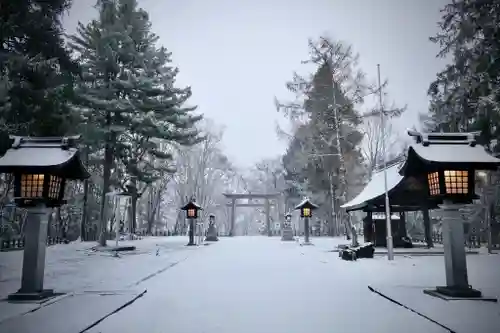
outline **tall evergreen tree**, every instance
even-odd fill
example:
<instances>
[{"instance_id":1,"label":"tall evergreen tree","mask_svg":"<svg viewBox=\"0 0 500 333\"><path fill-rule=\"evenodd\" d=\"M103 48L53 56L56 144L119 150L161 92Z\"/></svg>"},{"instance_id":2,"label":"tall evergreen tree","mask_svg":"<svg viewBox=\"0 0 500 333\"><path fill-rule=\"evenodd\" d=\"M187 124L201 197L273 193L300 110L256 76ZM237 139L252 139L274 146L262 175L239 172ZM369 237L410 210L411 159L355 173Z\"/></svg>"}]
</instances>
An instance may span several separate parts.
<instances>
[{"instance_id":1,"label":"tall evergreen tree","mask_svg":"<svg viewBox=\"0 0 500 333\"><path fill-rule=\"evenodd\" d=\"M151 31L148 15L144 10L138 8L136 0L100 0L97 5L100 14L99 18L86 25L78 24L78 35L71 38L71 45L79 57L82 69L82 81L78 86L78 99L86 117L98 131L94 131L89 143L99 148L102 137L104 142L103 180L102 197L108 192L112 183L112 170L117 182L124 176L149 184L163 172L170 171L162 169L165 163L156 163L160 160L168 160L171 156L162 152L158 145L162 140L187 145L197 143L200 139L195 125L202 117L193 115L194 107L182 107L191 94L190 88L180 89L174 86L177 70L169 66L170 55L165 48L156 46L157 38ZM100 244L105 245L105 200L101 201ZM138 196L134 196L132 217L135 221L135 203ZM135 229L135 222L130 227Z\"/></svg>"},{"instance_id":2,"label":"tall evergreen tree","mask_svg":"<svg viewBox=\"0 0 500 333\"><path fill-rule=\"evenodd\" d=\"M71 131L72 125L71 109L69 105L72 94L72 80L78 69L76 64L71 60L70 55L64 44L61 17L71 4L70 0L21 0L17 1L2 1L0 11L0 131L24 135L61 135Z\"/></svg>"},{"instance_id":3,"label":"tall evergreen tree","mask_svg":"<svg viewBox=\"0 0 500 333\"><path fill-rule=\"evenodd\" d=\"M459 0L447 5L442 10L443 15L440 24L441 32L430 39L441 47L438 57L452 56L452 63L446 66L444 70L437 74L436 80L430 84L429 93L431 100L431 106L428 115L424 115L422 119L427 130L458 131L470 131L477 130L481 131L482 143L488 144L490 140L500 138L500 69L500 8L495 1L469 0ZM496 146L494 150L500 151L500 146Z\"/></svg>"},{"instance_id":4,"label":"tall evergreen tree","mask_svg":"<svg viewBox=\"0 0 500 333\"><path fill-rule=\"evenodd\" d=\"M363 164L359 145L364 137L358 129L360 118L355 109L357 103L362 102L363 84L363 73L356 71L356 57L349 46L323 37L309 42L311 58L307 62L313 63L318 67L310 80L295 75L293 81L286 85L293 92L301 91L304 97L301 107L295 103L279 106L295 113L302 107L303 117L309 120L297 131L283 160L285 164L286 176L292 185L289 191L297 193L309 192L324 208L324 216L329 222L331 234L339 231L342 217L339 207L347 199L350 182L356 173L356 166ZM307 158L296 159L304 154ZM302 162L302 166L297 165L298 160Z\"/></svg>"}]
</instances>

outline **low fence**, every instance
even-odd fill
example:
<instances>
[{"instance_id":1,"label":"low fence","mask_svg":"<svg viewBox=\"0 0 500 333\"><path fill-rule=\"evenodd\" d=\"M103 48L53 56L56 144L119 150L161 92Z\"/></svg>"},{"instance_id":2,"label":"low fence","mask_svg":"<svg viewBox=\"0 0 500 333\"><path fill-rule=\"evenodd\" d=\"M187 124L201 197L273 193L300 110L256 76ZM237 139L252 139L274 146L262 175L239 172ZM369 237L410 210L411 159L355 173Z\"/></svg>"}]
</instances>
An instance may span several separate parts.
<instances>
[{"instance_id":1,"label":"low fence","mask_svg":"<svg viewBox=\"0 0 500 333\"><path fill-rule=\"evenodd\" d=\"M25 241L24 237L17 237L15 238L0 240L0 252L14 251L18 250L22 250L24 249ZM47 246L50 246L56 244L68 243L68 241L60 237L48 237L46 242Z\"/></svg>"},{"instance_id":2,"label":"low fence","mask_svg":"<svg viewBox=\"0 0 500 333\"><path fill-rule=\"evenodd\" d=\"M174 232L170 231L154 231L148 234L146 230L139 230L141 231L137 231L136 234L138 236L173 236L175 235Z\"/></svg>"},{"instance_id":3,"label":"low fence","mask_svg":"<svg viewBox=\"0 0 500 333\"><path fill-rule=\"evenodd\" d=\"M436 244L442 244L443 240L443 238L442 233L433 232L431 236L432 242ZM417 235L411 235L412 242L417 243L425 243L425 237L423 234L419 234Z\"/></svg>"},{"instance_id":4,"label":"low fence","mask_svg":"<svg viewBox=\"0 0 500 333\"><path fill-rule=\"evenodd\" d=\"M465 235L465 245L469 248L479 248L487 243L486 236L482 235L472 234L468 234L470 235ZM432 240L434 244L443 244L443 237L442 233L432 233ZM414 235L411 240L415 243L425 243L425 237L422 235ZM492 248L498 249L500 248L500 244L498 240L492 239Z\"/></svg>"}]
</instances>

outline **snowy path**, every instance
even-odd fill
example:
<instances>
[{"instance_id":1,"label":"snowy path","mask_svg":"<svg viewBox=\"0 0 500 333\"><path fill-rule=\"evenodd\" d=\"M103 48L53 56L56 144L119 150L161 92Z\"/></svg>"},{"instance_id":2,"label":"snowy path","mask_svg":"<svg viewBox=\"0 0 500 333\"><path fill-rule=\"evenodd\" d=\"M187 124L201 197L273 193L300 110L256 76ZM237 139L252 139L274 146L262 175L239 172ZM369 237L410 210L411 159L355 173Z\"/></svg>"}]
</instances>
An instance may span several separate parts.
<instances>
[{"instance_id":1,"label":"snowy path","mask_svg":"<svg viewBox=\"0 0 500 333\"><path fill-rule=\"evenodd\" d=\"M110 252L96 252L88 250L97 244L90 242L76 242L69 244L59 244L47 248L44 287L53 289L59 292L74 292L94 290L110 290L123 289L160 270L174 263L184 260L196 248L188 248L184 246L187 241L187 237L149 237L141 240L120 242L121 245L129 244L137 246L137 250L128 254L122 252L119 258L114 258ZM18 290L20 286L23 251L15 251L13 252L0 252L0 299L4 298L9 294ZM109 245L115 244L109 241ZM158 256L155 254L158 249Z\"/></svg>"},{"instance_id":2,"label":"snowy path","mask_svg":"<svg viewBox=\"0 0 500 333\"><path fill-rule=\"evenodd\" d=\"M367 331L381 333L448 332L443 328L370 292L367 287L370 281L381 281L377 275L383 275L383 270L388 267L385 262L377 259L355 263L338 260L337 254L327 253L319 247L300 247L296 242L282 243L276 238L253 237L231 239L225 238L215 245L210 246L200 253L144 283L149 292L134 303L108 318L88 332L95 333L128 333L137 332L160 333L166 332L177 333L257 333L330 333L334 332L355 333Z\"/></svg>"}]
</instances>

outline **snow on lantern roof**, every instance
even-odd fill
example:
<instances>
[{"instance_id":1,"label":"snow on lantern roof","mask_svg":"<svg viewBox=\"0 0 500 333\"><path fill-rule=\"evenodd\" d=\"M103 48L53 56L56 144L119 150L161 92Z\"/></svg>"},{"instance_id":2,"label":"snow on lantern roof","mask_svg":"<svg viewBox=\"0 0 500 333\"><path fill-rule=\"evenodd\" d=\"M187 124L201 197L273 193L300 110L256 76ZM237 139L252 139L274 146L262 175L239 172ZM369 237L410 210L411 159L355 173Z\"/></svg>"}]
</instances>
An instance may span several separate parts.
<instances>
[{"instance_id":1,"label":"snow on lantern roof","mask_svg":"<svg viewBox=\"0 0 500 333\"><path fill-rule=\"evenodd\" d=\"M447 167L469 166L479 170L496 169L500 164L500 159L494 157L486 151L484 146L477 144L476 140L477 132L467 133L421 133L414 131L408 130L408 135L414 138L415 143L411 144L408 150L408 156L400 171L404 175L409 175L418 172L422 167L440 164L446 164Z\"/></svg>"},{"instance_id":2,"label":"snow on lantern roof","mask_svg":"<svg viewBox=\"0 0 500 333\"><path fill-rule=\"evenodd\" d=\"M385 193L384 174L384 169L380 170L380 171L373 173L370 180L363 190L354 198L350 201L341 206L341 208L344 208L349 211L356 210L363 208L367 204L366 202L376 198L384 194ZM395 164L386 168L387 175L387 190L390 191L396 187L403 180L403 176L399 175L399 164Z\"/></svg>"},{"instance_id":3,"label":"snow on lantern roof","mask_svg":"<svg viewBox=\"0 0 500 333\"><path fill-rule=\"evenodd\" d=\"M312 203L309 199L310 198L305 197L295 208L297 210L298 210L302 208L307 208L314 209L318 208L318 206Z\"/></svg>"},{"instance_id":4,"label":"snow on lantern roof","mask_svg":"<svg viewBox=\"0 0 500 333\"><path fill-rule=\"evenodd\" d=\"M203 210L203 208L199 205L196 203L194 199L191 199L187 204L182 207L181 206L181 210L195 209L199 210Z\"/></svg>"},{"instance_id":5,"label":"snow on lantern roof","mask_svg":"<svg viewBox=\"0 0 500 333\"><path fill-rule=\"evenodd\" d=\"M31 137L11 136L12 145L0 159L0 172L4 173L27 172L49 172L70 179L87 179L90 175L81 162L76 144L80 136L64 137Z\"/></svg>"}]
</instances>

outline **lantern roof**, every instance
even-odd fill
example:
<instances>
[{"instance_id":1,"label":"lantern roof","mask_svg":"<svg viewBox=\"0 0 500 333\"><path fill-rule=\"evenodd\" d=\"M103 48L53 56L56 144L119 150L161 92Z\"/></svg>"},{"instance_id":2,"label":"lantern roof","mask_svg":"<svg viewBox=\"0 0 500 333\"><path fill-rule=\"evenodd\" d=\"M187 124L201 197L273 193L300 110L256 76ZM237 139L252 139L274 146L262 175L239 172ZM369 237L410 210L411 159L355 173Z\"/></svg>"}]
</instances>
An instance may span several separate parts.
<instances>
[{"instance_id":1,"label":"lantern roof","mask_svg":"<svg viewBox=\"0 0 500 333\"><path fill-rule=\"evenodd\" d=\"M302 202L298 204L295 208L297 210L304 208L308 208L312 210L318 208L318 206L314 204L306 197L307 198L304 198Z\"/></svg>"},{"instance_id":2,"label":"lantern roof","mask_svg":"<svg viewBox=\"0 0 500 333\"><path fill-rule=\"evenodd\" d=\"M68 179L82 180L90 177L90 175L82 163L79 154L76 144L80 136L62 137L32 137L10 136L13 141L12 145L0 159L0 173L7 173L23 172L50 173Z\"/></svg>"},{"instance_id":3,"label":"lantern roof","mask_svg":"<svg viewBox=\"0 0 500 333\"><path fill-rule=\"evenodd\" d=\"M185 211L191 209L203 210L201 206L200 206L193 200L191 200L185 205L180 209Z\"/></svg>"},{"instance_id":4,"label":"lantern roof","mask_svg":"<svg viewBox=\"0 0 500 333\"><path fill-rule=\"evenodd\" d=\"M494 157L486 151L484 146L477 144L476 138L479 133L421 133L414 131L408 130L408 135L414 138L414 143L409 146L407 158L400 170L400 175L418 175L426 171L430 171L439 167L456 168L472 168L480 170L492 170L497 169L500 165L500 159Z\"/></svg>"}]
</instances>

